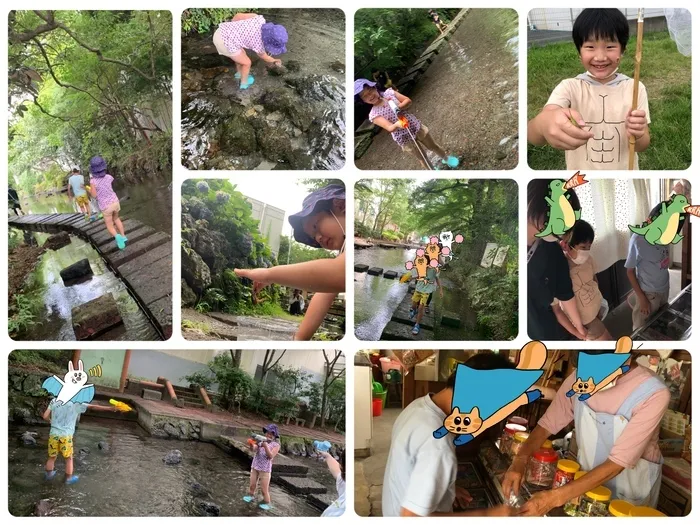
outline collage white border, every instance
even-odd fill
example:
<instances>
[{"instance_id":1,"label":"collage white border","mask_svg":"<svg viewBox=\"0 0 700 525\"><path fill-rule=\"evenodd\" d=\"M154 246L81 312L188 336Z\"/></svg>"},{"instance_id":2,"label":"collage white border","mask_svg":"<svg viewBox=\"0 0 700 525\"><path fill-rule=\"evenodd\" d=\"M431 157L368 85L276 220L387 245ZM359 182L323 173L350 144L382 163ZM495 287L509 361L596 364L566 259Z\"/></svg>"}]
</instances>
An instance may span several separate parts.
<instances>
[{"instance_id":1,"label":"collage white border","mask_svg":"<svg viewBox=\"0 0 700 525\"><path fill-rule=\"evenodd\" d=\"M342 8L346 17L346 118L351 119L354 113L350 80L352 76L354 11L363 8L428 8L432 7L513 8L519 12L520 43L519 56L519 164L516 169L507 171L460 171L431 178L509 178L518 181L520 205L519 262L520 273L519 286L519 335L515 340L504 342L439 342L439 349L518 349L528 341L526 326L526 256L525 199L528 180L537 177L571 176L569 172L535 172L528 167L526 157L527 91L526 87L527 27L526 17L530 9L541 7L561 7L561 2L512 0L459 2L446 0L434 5L430 2L411 0L386 0L382 1L350 0L345 2L312 0L267 1L263 0L223 2L219 1L152 0L108 2L99 3L99 9L158 9L171 11L173 18L173 166L173 246L179 245L180 213L180 185L185 178L221 178L251 176L251 172L189 172L180 166L180 125L179 118L180 98L180 15L185 8L194 7ZM347 258L346 286L347 310L347 334L342 341L332 343L316 342L280 342L248 341L234 343L237 349L265 349L270 347L294 349L341 348L346 354L347 384L352 386L354 376L352 363L355 351L361 349L436 348L431 342L417 342L409 345L399 342L367 342L356 340L353 330L354 312L353 256ZM351 134L346 141L346 166L337 172L276 172L268 174L254 173L267 183L275 181L275 177L340 178L345 181L348 200L354 196L354 183L361 178L419 178L420 172L405 172L361 171L354 167L354 142ZM0 39L0 71L3 86L7 86L7 15L10 9L95 9L95 5L85 0L26 1L18 2L10 0L5 6L2 23L6 35ZM7 302L4 315L0 317L0 331L6 353L13 349L31 349L48 348L61 349L98 347L108 349L122 349L126 346L118 342L103 342L79 345L69 342L14 342L7 336ZM135 343L138 349L231 348L231 342L208 342L204 345L183 340L179 330L181 315L178 307L173 307L174 336L168 341ZM0 458L1 472L7 472L7 403L3 401L0 413ZM354 463L348 459L347 470L348 487L346 513L340 520L362 520L354 512ZM0 128L0 146L2 153L3 185L7 180L7 108L3 105L3 124ZM695 185L692 165L689 170L666 172L641 172L645 179L687 178ZM180 305L180 250L175 249L173 256L173 305ZM696 332L689 340L681 343L645 343L646 348L679 348L693 351L700 337ZM700 36L700 10L690 0L680 0L672 3L672 7L686 7L693 15L693 33ZM3 220L0 232L0 260L7 260L7 222ZM353 390L349 386L347 396L347 428L352 430L354 421ZM576 342L566 343L567 349L608 348L610 344ZM0 395L4 398L7 387L7 359L3 356L0 374ZM639 2L620 1L616 7L660 7L658 2ZM19 520L9 514L7 503L8 493L4 489L0 491L0 504L3 513L12 520ZM602 176L589 172L589 178L630 178L625 172L607 172ZM693 62L693 100L697 100L698 67L696 58ZM72 523L75 518L32 518L58 523ZM7 278L0 278L0 295L7 298ZM697 133L700 113L696 110L692 120L693 136ZM354 224L354 206L348 206L346 225ZM345 443L350 452L354 444L353 432L348 430ZM92 518L104 523L121 521L125 518ZM570 2L567 7L587 7L586 2ZM256 522L276 522L276 517L256 518ZM152 521L159 518L129 518L131 522ZM697 272L700 265L700 255L696 255L693 267ZM697 462L692 474L697 480L700 469ZM693 238L696 246L700 235L696 226ZM693 160L697 159L698 147L693 144ZM300 523L309 518L289 518L293 522ZM178 523L184 522L184 517L169 519ZM476 522L495 518L471 518ZM693 507L698 504L699 497L693 499ZM548 348L558 348L558 344L549 344ZM693 305L696 312L698 305L694 298ZM554 523L563 518L549 518ZM397 518L383 518L393 522Z\"/></svg>"}]
</instances>

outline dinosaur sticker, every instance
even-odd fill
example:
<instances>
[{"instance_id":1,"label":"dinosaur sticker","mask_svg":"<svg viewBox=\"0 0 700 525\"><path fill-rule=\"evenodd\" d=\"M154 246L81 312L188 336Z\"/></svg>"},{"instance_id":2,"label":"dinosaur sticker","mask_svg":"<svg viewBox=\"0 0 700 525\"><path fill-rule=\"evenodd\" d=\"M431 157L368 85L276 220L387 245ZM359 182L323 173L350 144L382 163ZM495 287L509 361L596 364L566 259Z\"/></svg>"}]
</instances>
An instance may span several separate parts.
<instances>
[{"instance_id":1,"label":"dinosaur sticker","mask_svg":"<svg viewBox=\"0 0 700 525\"><path fill-rule=\"evenodd\" d=\"M543 374L542 368L547 360L546 347L540 341L531 341L521 348L516 369L476 370L464 364L458 364L452 401L452 411L445 419L442 426L433 433L434 438L440 439L450 434L457 434L453 444L458 446L466 444L513 413L520 407L533 402L542 397L542 392L537 389L530 390Z\"/></svg>"},{"instance_id":2,"label":"dinosaur sticker","mask_svg":"<svg viewBox=\"0 0 700 525\"><path fill-rule=\"evenodd\" d=\"M685 218L683 213L689 213L698 214L700 206L690 206L686 197L680 194L675 194L670 201L663 202L659 214L649 220L638 226L629 225L630 231L644 237L647 242L652 245L661 245L676 244L682 240L684 235L679 234L681 223Z\"/></svg>"},{"instance_id":3,"label":"dinosaur sticker","mask_svg":"<svg viewBox=\"0 0 700 525\"><path fill-rule=\"evenodd\" d=\"M68 367L68 371L62 379L55 375L49 377L43 382L42 387L56 397L56 403L59 405L69 403L90 403L94 397L95 393L94 385L86 383L89 378L88 373L84 371L82 360L78 360L78 370L74 369L73 363L69 362Z\"/></svg>"},{"instance_id":4,"label":"dinosaur sticker","mask_svg":"<svg viewBox=\"0 0 700 525\"><path fill-rule=\"evenodd\" d=\"M632 338L625 336L617 341L614 353L590 354L583 351L579 352L577 372L577 377L571 389L566 393L567 397L579 396L579 400L585 401L596 393L611 387L620 376L629 371L630 367L624 364L630 357L630 352L632 348Z\"/></svg>"},{"instance_id":5,"label":"dinosaur sticker","mask_svg":"<svg viewBox=\"0 0 700 525\"><path fill-rule=\"evenodd\" d=\"M544 198L549 206L549 211L547 215L547 221L544 229L534 236L540 238L552 235L559 237L563 235L567 232L574 226L575 222L581 218L581 209L574 210L569 201L571 197L569 190L587 182L584 178L578 171L572 178L565 182L559 179L552 180L549 185L550 195Z\"/></svg>"}]
</instances>

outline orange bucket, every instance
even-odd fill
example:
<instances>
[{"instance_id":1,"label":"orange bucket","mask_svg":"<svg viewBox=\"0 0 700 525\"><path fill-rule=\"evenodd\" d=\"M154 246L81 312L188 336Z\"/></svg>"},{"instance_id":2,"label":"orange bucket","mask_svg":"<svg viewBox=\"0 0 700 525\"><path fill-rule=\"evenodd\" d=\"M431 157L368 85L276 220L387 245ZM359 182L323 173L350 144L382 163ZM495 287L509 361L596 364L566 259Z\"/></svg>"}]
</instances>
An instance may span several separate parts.
<instances>
[{"instance_id":1,"label":"orange bucket","mask_svg":"<svg viewBox=\"0 0 700 525\"><path fill-rule=\"evenodd\" d=\"M381 416L383 408L382 406L384 401L380 398L376 398L372 400L372 408L373 416L376 417Z\"/></svg>"}]
</instances>

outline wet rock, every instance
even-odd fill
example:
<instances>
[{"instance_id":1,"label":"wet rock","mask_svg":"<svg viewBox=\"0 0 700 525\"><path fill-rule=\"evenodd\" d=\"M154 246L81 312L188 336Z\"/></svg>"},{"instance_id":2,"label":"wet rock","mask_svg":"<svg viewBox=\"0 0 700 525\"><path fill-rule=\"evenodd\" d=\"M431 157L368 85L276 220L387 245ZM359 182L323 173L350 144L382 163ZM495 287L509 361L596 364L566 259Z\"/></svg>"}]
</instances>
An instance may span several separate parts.
<instances>
[{"instance_id":1,"label":"wet rock","mask_svg":"<svg viewBox=\"0 0 700 525\"><path fill-rule=\"evenodd\" d=\"M277 122L283 119L284 117L282 113L278 111L275 111L265 116L265 119L268 121Z\"/></svg>"},{"instance_id":2,"label":"wet rock","mask_svg":"<svg viewBox=\"0 0 700 525\"><path fill-rule=\"evenodd\" d=\"M110 448L109 444L105 441L101 441L99 442L98 443L98 449L103 451L105 452L110 450Z\"/></svg>"},{"instance_id":3,"label":"wet rock","mask_svg":"<svg viewBox=\"0 0 700 525\"><path fill-rule=\"evenodd\" d=\"M194 293L200 295L205 289L211 285L211 276L210 269L200 256L189 245L189 243L183 242L181 253L181 266L182 276Z\"/></svg>"},{"instance_id":4,"label":"wet rock","mask_svg":"<svg viewBox=\"0 0 700 525\"><path fill-rule=\"evenodd\" d=\"M228 262L226 255L231 249L230 244L224 235L217 231L200 228L198 232L196 244L193 246L196 252L208 266L213 274L217 274L224 270Z\"/></svg>"},{"instance_id":5,"label":"wet rock","mask_svg":"<svg viewBox=\"0 0 700 525\"><path fill-rule=\"evenodd\" d=\"M189 489L195 497L199 497L204 498L210 496L210 491L205 487L195 480L189 483Z\"/></svg>"},{"instance_id":6,"label":"wet rock","mask_svg":"<svg viewBox=\"0 0 700 525\"><path fill-rule=\"evenodd\" d=\"M181 463L182 459L182 454L180 451L175 449L170 451L162 460L168 465L172 465Z\"/></svg>"},{"instance_id":7,"label":"wet rock","mask_svg":"<svg viewBox=\"0 0 700 525\"><path fill-rule=\"evenodd\" d=\"M299 61L295 60L289 60L284 63L284 64L288 71L292 73L296 73L300 71L301 69L301 64Z\"/></svg>"},{"instance_id":8,"label":"wet rock","mask_svg":"<svg viewBox=\"0 0 700 525\"><path fill-rule=\"evenodd\" d=\"M269 75L274 76L283 76L289 73L289 70L283 65L279 66L271 66L267 67L267 71Z\"/></svg>"},{"instance_id":9,"label":"wet rock","mask_svg":"<svg viewBox=\"0 0 700 525\"><path fill-rule=\"evenodd\" d=\"M66 232L62 232L57 234L50 236L46 241L43 246L46 249L54 250L54 251L71 244L71 240L70 235Z\"/></svg>"},{"instance_id":10,"label":"wet rock","mask_svg":"<svg viewBox=\"0 0 700 525\"><path fill-rule=\"evenodd\" d=\"M37 445L37 443L35 437L39 435L37 434L39 433L26 431L20 437L21 442L22 440L23 445L29 446L33 446Z\"/></svg>"},{"instance_id":11,"label":"wet rock","mask_svg":"<svg viewBox=\"0 0 700 525\"><path fill-rule=\"evenodd\" d=\"M67 267L59 272L65 286L69 286L83 281L92 277L93 273L88 259L85 258Z\"/></svg>"},{"instance_id":12,"label":"wet rock","mask_svg":"<svg viewBox=\"0 0 700 525\"><path fill-rule=\"evenodd\" d=\"M233 75L234 71L228 67L222 66L207 68L199 70L199 73L203 79L213 79L219 76L219 75L231 73Z\"/></svg>"},{"instance_id":13,"label":"wet rock","mask_svg":"<svg viewBox=\"0 0 700 525\"><path fill-rule=\"evenodd\" d=\"M181 307L187 307L195 304L197 297L196 295L188 285L185 279L181 279Z\"/></svg>"},{"instance_id":14,"label":"wet rock","mask_svg":"<svg viewBox=\"0 0 700 525\"><path fill-rule=\"evenodd\" d=\"M35 516L40 517L50 516L54 506L50 499L43 499L36 503L34 513Z\"/></svg>"},{"instance_id":15,"label":"wet rock","mask_svg":"<svg viewBox=\"0 0 700 525\"><path fill-rule=\"evenodd\" d=\"M96 337L113 328L123 323L117 303L112 295L108 293L79 306L72 308L71 312L73 329L77 340L86 340Z\"/></svg>"},{"instance_id":16,"label":"wet rock","mask_svg":"<svg viewBox=\"0 0 700 525\"><path fill-rule=\"evenodd\" d=\"M242 116L236 116L226 120L222 126L218 129L218 139L221 150L229 155L238 156L251 154L257 150L257 144L255 130L251 124Z\"/></svg>"},{"instance_id":17,"label":"wet rock","mask_svg":"<svg viewBox=\"0 0 700 525\"><path fill-rule=\"evenodd\" d=\"M82 456L86 456L89 455L90 451L88 448L82 447L84 448L79 449L78 454Z\"/></svg>"},{"instance_id":18,"label":"wet rock","mask_svg":"<svg viewBox=\"0 0 700 525\"><path fill-rule=\"evenodd\" d=\"M180 432L178 428L173 424L169 422L168 422L163 425L163 431L170 437L180 438Z\"/></svg>"},{"instance_id":19,"label":"wet rock","mask_svg":"<svg viewBox=\"0 0 700 525\"><path fill-rule=\"evenodd\" d=\"M204 516L220 516L220 507L212 502L204 501L200 501L197 506Z\"/></svg>"},{"instance_id":20,"label":"wet rock","mask_svg":"<svg viewBox=\"0 0 700 525\"><path fill-rule=\"evenodd\" d=\"M267 91L261 98L260 103L265 107L267 111L277 111L287 116L295 126L299 128L303 131L307 131L311 125L314 117L313 112L309 104L302 100L299 100L289 89L281 88L277 88ZM264 146L260 146L264 150Z\"/></svg>"},{"instance_id":21,"label":"wet rock","mask_svg":"<svg viewBox=\"0 0 700 525\"><path fill-rule=\"evenodd\" d=\"M329 66L332 70L340 73L344 73L345 71L345 63L339 60L336 60L329 65Z\"/></svg>"}]
</instances>

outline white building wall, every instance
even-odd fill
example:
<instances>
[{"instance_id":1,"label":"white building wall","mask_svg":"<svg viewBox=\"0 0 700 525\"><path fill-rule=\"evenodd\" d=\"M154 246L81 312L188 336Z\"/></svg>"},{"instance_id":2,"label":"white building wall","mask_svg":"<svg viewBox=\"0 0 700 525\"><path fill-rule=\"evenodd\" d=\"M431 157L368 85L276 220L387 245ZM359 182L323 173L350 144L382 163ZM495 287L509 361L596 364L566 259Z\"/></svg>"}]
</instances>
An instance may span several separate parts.
<instances>
[{"instance_id":1,"label":"white building wall","mask_svg":"<svg viewBox=\"0 0 700 525\"><path fill-rule=\"evenodd\" d=\"M244 196L247 201L252 205L252 217L259 222L259 231L262 236L266 238L273 254L277 256L279 251L280 241L280 237L282 233L285 217L285 211L250 197Z\"/></svg>"}]
</instances>

